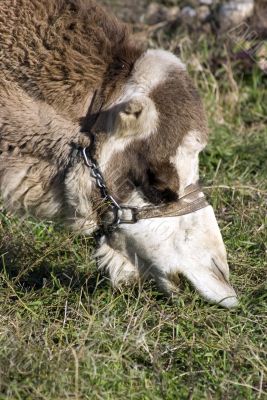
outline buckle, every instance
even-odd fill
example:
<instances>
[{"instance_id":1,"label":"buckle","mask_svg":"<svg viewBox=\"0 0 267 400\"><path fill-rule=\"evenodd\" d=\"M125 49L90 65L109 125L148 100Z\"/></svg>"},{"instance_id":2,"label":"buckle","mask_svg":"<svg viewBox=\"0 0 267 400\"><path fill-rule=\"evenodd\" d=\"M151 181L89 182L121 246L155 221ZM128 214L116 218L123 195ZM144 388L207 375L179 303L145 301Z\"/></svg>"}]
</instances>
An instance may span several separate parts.
<instances>
[{"instance_id":1,"label":"buckle","mask_svg":"<svg viewBox=\"0 0 267 400\"><path fill-rule=\"evenodd\" d=\"M117 221L115 221L115 224L119 225L122 224L133 224L137 222L137 214L138 208L136 207L124 206L120 206L120 210L119 208L116 213ZM124 210L126 210L130 212L131 213L130 218L126 218L128 217L124 215Z\"/></svg>"},{"instance_id":2,"label":"buckle","mask_svg":"<svg viewBox=\"0 0 267 400\"><path fill-rule=\"evenodd\" d=\"M137 222L138 221L137 217L138 207L122 206L121 205L119 209L115 206L114 205L111 209L111 210L113 214L113 218L111 221L107 221L102 223L102 228L106 235L107 234L111 234L119 225L124 224L133 224ZM126 217L124 213L125 209L131 213L129 218Z\"/></svg>"}]
</instances>

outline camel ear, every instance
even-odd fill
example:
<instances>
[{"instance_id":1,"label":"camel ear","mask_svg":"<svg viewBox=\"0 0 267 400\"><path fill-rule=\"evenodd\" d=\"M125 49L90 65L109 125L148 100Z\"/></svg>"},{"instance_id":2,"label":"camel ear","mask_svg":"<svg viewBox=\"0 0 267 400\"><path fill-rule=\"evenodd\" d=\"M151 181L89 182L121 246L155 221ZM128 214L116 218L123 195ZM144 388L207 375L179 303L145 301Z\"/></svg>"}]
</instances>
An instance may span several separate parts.
<instances>
[{"instance_id":1,"label":"camel ear","mask_svg":"<svg viewBox=\"0 0 267 400\"><path fill-rule=\"evenodd\" d=\"M115 129L115 133L119 135L125 137L139 134L142 130L142 123L145 106L141 100L137 99L133 99L128 102L121 105L121 107L118 113Z\"/></svg>"},{"instance_id":2,"label":"camel ear","mask_svg":"<svg viewBox=\"0 0 267 400\"><path fill-rule=\"evenodd\" d=\"M137 100L132 100L125 104L122 111L120 112L125 115L123 116L126 118L132 118L136 120L140 117L142 112L144 108L144 106L142 102L140 100L136 99Z\"/></svg>"}]
</instances>

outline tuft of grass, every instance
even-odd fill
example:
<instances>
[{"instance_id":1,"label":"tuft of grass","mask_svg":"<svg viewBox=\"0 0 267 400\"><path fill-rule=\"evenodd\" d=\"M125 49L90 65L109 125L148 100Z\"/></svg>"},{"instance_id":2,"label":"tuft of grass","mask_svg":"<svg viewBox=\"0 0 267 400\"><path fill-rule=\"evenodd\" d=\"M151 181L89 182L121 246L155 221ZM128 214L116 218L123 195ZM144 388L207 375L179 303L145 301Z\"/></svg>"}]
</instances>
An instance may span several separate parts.
<instances>
[{"instance_id":1,"label":"tuft of grass","mask_svg":"<svg viewBox=\"0 0 267 400\"><path fill-rule=\"evenodd\" d=\"M1 211L0 218L0 400L117 399L167 400L178 399L265 399L267 394L266 373L267 369L266 326L267 297L266 292L267 241L266 216L267 186L266 78L255 68L248 74L244 74L232 64L219 68L214 73L209 62L209 54L219 50L206 38L201 38L196 49L189 54L190 45L182 50L189 63L194 58L204 64L201 71L191 70L193 78L200 89L208 112L211 133L209 145L201 157L201 174L216 212L228 251L231 270L231 279L240 297L240 305L237 309L228 311L204 302L186 282L182 282L179 298L167 301L149 282L141 292L136 288L128 289L121 293L114 293L104 278L99 275L91 256L94 245L92 238L74 235L51 223L17 218Z\"/></svg>"}]
</instances>

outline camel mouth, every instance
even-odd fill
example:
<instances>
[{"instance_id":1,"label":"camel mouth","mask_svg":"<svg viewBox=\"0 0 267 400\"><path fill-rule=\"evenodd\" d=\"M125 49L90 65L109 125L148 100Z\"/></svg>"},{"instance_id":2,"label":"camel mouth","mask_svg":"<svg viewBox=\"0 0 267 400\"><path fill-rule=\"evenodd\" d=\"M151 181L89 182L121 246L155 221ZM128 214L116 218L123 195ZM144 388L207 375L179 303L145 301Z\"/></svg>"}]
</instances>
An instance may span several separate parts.
<instances>
[{"instance_id":1,"label":"camel mouth","mask_svg":"<svg viewBox=\"0 0 267 400\"><path fill-rule=\"evenodd\" d=\"M229 296L224 298L216 304L225 308L235 308L239 305L238 300L236 294L235 296Z\"/></svg>"}]
</instances>

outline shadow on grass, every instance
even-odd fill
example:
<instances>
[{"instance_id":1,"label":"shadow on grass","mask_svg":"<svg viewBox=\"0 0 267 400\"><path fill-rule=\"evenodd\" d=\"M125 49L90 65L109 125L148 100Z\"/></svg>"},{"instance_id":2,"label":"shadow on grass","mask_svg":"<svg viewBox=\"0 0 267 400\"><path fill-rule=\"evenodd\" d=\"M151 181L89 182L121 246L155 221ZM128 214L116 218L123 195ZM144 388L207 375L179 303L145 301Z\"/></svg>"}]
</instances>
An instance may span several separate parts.
<instances>
[{"instance_id":1,"label":"shadow on grass","mask_svg":"<svg viewBox=\"0 0 267 400\"><path fill-rule=\"evenodd\" d=\"M38 249L33 242L23 240L19 241L11 237L8 234L1 238L0 247L0 271L4 276L15 284L26 290L33 289L38 290L44 287L53 287L57 289L61 287L69 288L79 291L82 286L86 286L88 294L93 294L97 288L105 288L109 286L108 279L103 277L97 272L96 267L88 266L79 267L77 261L73 255L62 257L61 251L64 254L68 249L59 250L53 248L47 251L48 255L44 256L45 248Z\"/></svg>"}]
</instances>

